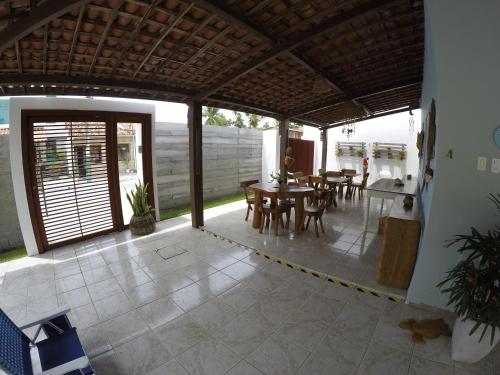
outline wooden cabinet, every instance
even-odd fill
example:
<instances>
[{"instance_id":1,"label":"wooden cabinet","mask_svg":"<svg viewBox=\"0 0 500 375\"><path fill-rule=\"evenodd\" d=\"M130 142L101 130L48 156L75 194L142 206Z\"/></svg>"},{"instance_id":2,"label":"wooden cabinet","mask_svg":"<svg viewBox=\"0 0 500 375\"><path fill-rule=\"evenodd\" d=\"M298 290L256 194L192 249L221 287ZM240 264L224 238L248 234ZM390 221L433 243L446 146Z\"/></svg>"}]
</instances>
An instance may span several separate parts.
<instances>
[{"instance_id":1,"label":"wooden cabinet","mask_svg":"<svg viewBox=\"0 0 500 375\"><path fill-rule=\"evenodd\" d=\"M385 221L381 249L381 254L377 278L377 282L383 285L403 289L407 289L411 280L416 259L420 236L421 227L418 210L417 198L414 198L413 208L409 211L403 207L403 203L404 195L398 195L395 200L389 215Z\"/></svg>"}]
</instances>

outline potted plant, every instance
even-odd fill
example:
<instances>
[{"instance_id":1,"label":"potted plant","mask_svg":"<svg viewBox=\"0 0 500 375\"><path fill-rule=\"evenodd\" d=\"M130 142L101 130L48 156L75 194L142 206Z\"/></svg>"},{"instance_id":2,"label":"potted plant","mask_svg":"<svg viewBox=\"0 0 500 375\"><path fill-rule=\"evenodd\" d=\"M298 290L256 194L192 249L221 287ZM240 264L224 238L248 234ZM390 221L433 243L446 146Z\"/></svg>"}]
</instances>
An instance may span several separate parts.
<instances>
[{"instance_id":1,"label":"potted plant","mask_svg":"<svg viewBox=\"0 0 500 375\"><path fill-rule=\"evenodd\" d=\"M399 158L400 160L404 160L406 157L406 152L403 148L403 150L400 150L399 153Z\"/></svg>"},{"instance_id":2,"label":"potted plant","mask_svg":"<svg viewBox=\"0 0 500 375\"><path fill-rule=\"evenodd\" d=\"M336 150L336 155L337 157L341 157L343 154L343 152L341 148L339 147L337 147Z\"/></svg>"},{"instance_id":3,"label":"potted plant","mask_svg":"<svg viewBox=\"0 0 500 375\"><path fill-rule=\"evenodd\" d=\"M452 358L459 361L470 362L477 362L488 354L500 340L500 312L500 226L497 225L494 229L482 234L476 228L471 228L471 234L457 235L447 246L460 245L457 251L465 257L447 273L447 278L437 285L450 297L448 305L452 305L457 315L453 331L452 342ZM490 198L500 213L500 194L491 194Z\"/></svg>"},{"instance_id":4,"label":"potted plant","mask_svg":"<svg viewBox=\"0 0 500 375\"><path fill-rule=\"evenodd\" d=\"M357 150L357 156L362 158L364 155L364 151L362 149L358 149L360 150Z\"/></svg>"},{"instance_id":5,"label":"potted plant","mask_svg":"<svg viewBox=\"0 0 500 375\"><path fill-rule=\"evenodd\" d=\"M130 193L127 192L127 198L133 210L133 216L131 217L129 226L132 233L136 235L144 235L152 233L155 229L155 219L151 212L153 211L147 200L148 195L147 190L148 184L144 185L140 181Z\"/></svg>"},{"instance_id":6,"label":"potted plant","mask_svg":"<svg viewBox=\"0 0 500 375\"><path fill-rule=\"evenodd\" d=\"M278 172L270 174L271 180L271 182L276 182L281 185L284 181L284 177L279 170Z\"/></svg>"}]
</instances>

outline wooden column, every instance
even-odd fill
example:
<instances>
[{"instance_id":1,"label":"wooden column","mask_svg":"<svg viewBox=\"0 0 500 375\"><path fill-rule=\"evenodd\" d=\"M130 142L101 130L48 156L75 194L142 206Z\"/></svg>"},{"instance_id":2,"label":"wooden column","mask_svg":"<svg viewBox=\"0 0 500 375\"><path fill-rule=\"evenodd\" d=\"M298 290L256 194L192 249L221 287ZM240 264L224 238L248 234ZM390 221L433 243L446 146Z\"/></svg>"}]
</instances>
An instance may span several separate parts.
<instances>
[{"instance_id":1,"label":"wooden column","mask_svg":"<svg viewBox=\"0 0 500 375\"><path fill-rule=\"evenodd\" d=\"M286 171L284 163L285 155L286 150L288 142L288 137L289 119L281 119L279 123L279 132L280 140L279 155L280 165L279 163L280 168L280 172L285 174L284 176L286 180Z\"/></svg>"},{"instance_id":2,"label":"wooden column","mask_svg":"<svg viewBox=\"0 0 500 375\"><path fill-rule=\"evenodd\" d=\"M191 206L192 226L196 228L204 225L203 204L203 179L202 156L202 104L198 101L190 101L188 111L189 154L190 191L191 199Z\"/></svg>"},{"instance_id":3,"label":"wooden column","mask_svg":"<svg viewBox=\"0 0 500 375\"><path fill-rule=\"evenodd\" d=\"M325 170L326 172L327 166L327 160L328 140L328 131L327 129L323 129L322 131L321 129L322 150L321 168Z\"/></svg>"}]
</instances>

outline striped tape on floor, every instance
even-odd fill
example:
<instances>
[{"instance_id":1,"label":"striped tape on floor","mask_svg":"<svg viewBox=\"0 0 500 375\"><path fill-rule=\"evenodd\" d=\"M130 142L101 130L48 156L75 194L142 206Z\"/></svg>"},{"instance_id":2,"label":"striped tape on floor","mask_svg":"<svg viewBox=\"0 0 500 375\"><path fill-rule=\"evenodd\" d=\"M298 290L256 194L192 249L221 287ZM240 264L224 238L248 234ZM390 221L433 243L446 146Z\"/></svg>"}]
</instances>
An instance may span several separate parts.
<instances>
[{"instance_id":1,"label":"striped tape on floor","mask_svg":"<svg viewBox=\"0 0 500 375\"><path fill-rule=\"evenodd\" d=\"M405 299L399 296L384 292L383 292L349 281L336 277L336 276L313 270L309 268L266 253L262 251L228 238L204 228L200 228L201 231L213 237L218 239L251 251L257 255L265 258L270 261L275 262L281 265L314 277L325 279L330 283L334 284L355 290L359 292L398 303L404 303Z\"/></svg>"}]
</instances>

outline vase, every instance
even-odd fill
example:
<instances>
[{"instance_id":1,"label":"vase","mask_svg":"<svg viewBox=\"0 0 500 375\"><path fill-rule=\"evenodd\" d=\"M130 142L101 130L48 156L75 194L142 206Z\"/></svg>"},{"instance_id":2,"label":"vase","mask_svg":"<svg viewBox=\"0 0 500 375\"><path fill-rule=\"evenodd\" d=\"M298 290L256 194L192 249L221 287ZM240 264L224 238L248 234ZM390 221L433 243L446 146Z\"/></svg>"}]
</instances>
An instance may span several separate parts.
<instances>
[{"instance_id":1,"label":"vase","mask_svg":"<svg viewBox=\"0 0 500 375\"><path fill-rule=\"evenodd\" d=\"M146 235L154 232L155 228L155 218L150 213L144 216L138 217L133 215L130 221L129 227L133 235Z\"/></svg>"},{"instance_id":2,"label":"vase","mask_svg":"<svg viewBox=\"0 0 500 375\"><path fill-rule=\"evenodd\" d=\"M482 324L472 335L468 335L476 323L474 320L458 318L455 320L452 337L452 359L458 361L470 363L478 362L483 358L487 356L490 352L500 340L500 330L497 329L493 343L490 342L491 336L491 327L488 328L482 340L479 341L481 335L484 328Z\"/></svg>"}]
</instances>

